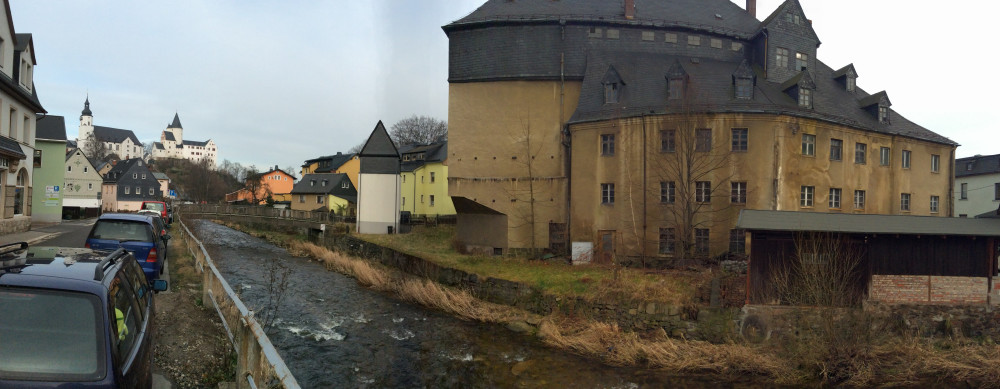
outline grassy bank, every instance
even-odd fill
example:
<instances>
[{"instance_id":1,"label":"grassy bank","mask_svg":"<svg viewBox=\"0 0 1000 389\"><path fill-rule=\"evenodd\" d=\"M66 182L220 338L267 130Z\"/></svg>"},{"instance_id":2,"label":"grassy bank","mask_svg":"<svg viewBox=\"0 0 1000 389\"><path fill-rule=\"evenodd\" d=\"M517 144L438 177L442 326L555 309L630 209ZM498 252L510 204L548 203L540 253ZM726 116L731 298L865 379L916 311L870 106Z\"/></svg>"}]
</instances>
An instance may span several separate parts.
<instances>
[{"instance_id":1,"label":"grassy bank","mask_svg":"<svg viewBox=\"0 0 1000 389\"><path fill-rule=\"evenodd\" d=\"M598 360L610 365L662 369L673 374L711 375L723 380L753 378L762 382L793 385L884 386L966 385L976 387L1000 387L1000 347L988 340L919 338L896 334L861 317L843 326L822 326L792 337L775 339L765 343L753 343L733 335L719 344L668 337L663 330L644 333L623 331L614 324L557 315L541 317L510 307L480 301L463 291L446 287L362 260L346 256L295 238L270 231L243 230L288 248L291 253L322 261L327 268L353 277L366 287L395 294L400 298L452 314L463 319L497 323L526 322L534 325L532 333L550 346ZM682 281L668 280L672 275L625 270L617 282L612 278L610 269L597 266L583 268L516 259L464 258L450 251L439 235L396 235L401 241L387 246L404 248L406 252L426 257L437 251L436 262L480 274L536 283L543 277L550 293L561 291L573 295L596 296L607 293L637 293L645 288L670 288ZM620 283L646 280L641 288L628 288ZM682 299L688 295L683 292L669 291L660 293ZM591 279L576 288L583 276ZM365 237L375 242L383 238Z\"/></svg>"}]
</instances>

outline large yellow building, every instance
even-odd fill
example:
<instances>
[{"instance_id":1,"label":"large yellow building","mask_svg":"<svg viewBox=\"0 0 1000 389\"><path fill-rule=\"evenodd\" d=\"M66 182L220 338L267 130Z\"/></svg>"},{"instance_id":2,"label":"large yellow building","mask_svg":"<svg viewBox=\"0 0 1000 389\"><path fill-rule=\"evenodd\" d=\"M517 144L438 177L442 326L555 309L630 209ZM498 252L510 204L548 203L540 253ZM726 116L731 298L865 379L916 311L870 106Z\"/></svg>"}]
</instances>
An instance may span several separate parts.
<instances>
[{"instance_id":1,"label":"large yellow building","mask_svg":"<svg viewBox=\"0 0 1000 389\"><path fill-rule=\"evenodd\" d=\"M955 143L908 120L892 109L887 92L869 93L857 86L858 71L849 63L835 70L817 59L818 39L798 0L787 0L762 21L756 19L754 0L748 0L747 11L727 0L666 0L640 8L633 0L525 1L490 0L468 16L443 27L450 40L449 95L449 191L458 213L458 239L470 250L497 254L544 249L577 257L653 263L687 257L743 252L743 233L734 229L740 209L758 209L853 213L951 216Z\"/></svg>"},{"instance_id":2,"label":"large yellow building","mask_svg":"<svg viewBox=\"0 0 1000 389\"><path fill-rule=\"evenodd\" d=\"M410 213L415 216L420 215L426 216L455 215L455 208L448 193L448 167L445 163L447 156L447 142L441 142L429 145L412 145L400 147L401 163L401 211Z\"/></svg>"}]
</instances>

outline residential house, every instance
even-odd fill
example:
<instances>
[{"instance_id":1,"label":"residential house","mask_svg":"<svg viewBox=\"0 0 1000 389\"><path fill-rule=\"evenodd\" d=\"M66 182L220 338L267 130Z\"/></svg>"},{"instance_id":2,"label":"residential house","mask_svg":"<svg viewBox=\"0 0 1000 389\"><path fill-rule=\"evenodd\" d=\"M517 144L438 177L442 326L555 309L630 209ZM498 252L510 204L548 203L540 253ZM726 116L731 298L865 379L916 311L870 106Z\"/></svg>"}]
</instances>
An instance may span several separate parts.
<instances>
[{"instance_id":1,"label":"residential house","mask_svg":"<svg viewBox=\"0 0 1000 389\"><path fill-rule=\"evenodd\" d=\"M304 176L290 191L292 210L333 212L342 216L355 216L358 192L345 173L312 173Z\"/></svg>"},{"instance_id":2,"label":"residential house","mask_svg":"<svg viewBox=\"0 0 1000 389\"><path fill-rule=\"evenodd\" d=\"M851 63L831 67L818 59L819 38L798 0L786 0L762 21L756 18L755 0L748 0L748 11L727 0L669 1L643 7L633 0L527 1L489 0L471 14L443 27L450 41L448 192L457 208L458 241L470 250L502 254L514 251L569 253L572 246L581 259L595 253L600 260L667 265L683 257L741 252L742 233L734 225L742 208L813 212L951 216L955 142L909 120L893 109L887 92L865 92L857 81L860 73Z\"/></svg>"},{"instance_id":3,"label":"residential house","mask_svg":"<svg viewBox=\"0 0 1000 389\"><path fill-rule=\"evenodd\" d=\"M252 197L249 189L244 188L226 195L226 201L230 203L240 202L245 203L250 202L255 197L259 205L267 203L268 197L273 201L289 201L291 198L291 194L296 178L292 175L279 168L276 164L274 168L260 175L260 183L257 187L256 195Z\"/></svg>"},{"instance_id":4,"label":"residential house","mask_svg":"<svg viewBox=\"0 0 1000 389\"><path fill-rule=\"evenodd\" d=\"M81 113L77 143L84 153L93 153L99 148L89 143L93 140L103 143L104 155L87 155L92 159L105 161L107 156L113 155L120 159L139 158L143 156L144 149L142 144L131 130L100 126L94 126L93 121L93 113L90 108L89 95L85 101L85 106Z\"/></svg>"},{"instance_id":5,"label":"residential house","mask_svg":"<svg viewBox=\"0 0 1000 389\"><path fill-rule=\"evenodd\" d=\"M359 153L360 163L358 185L358 207L357 232L362 233L381 234L399 232L401 187L400 164L400 158L398 150L384 127L383 123L379 121Z\"/></svg>"},{"instance_id":6,"label":"residential house","mask_svg":"<svg viewBox=\"0 0 1000 389\"><path fill-rule=\"evenodd\" d=\"M416 215L455 215L455 209L448 194L447 174L448 168L445 162L447 158L447 142L439 142L429 145L413 145L401 146L399 151L401 156L401 210Z\"/></svg>"},{"instance_id":7,"label":"residential house","mask_svg":"<svg viewBox=\"0 0 1000 389\"><path fill-rule=\"evenodd\" d=\"M166 129L162 131L160 141L153 143L152 158L157 159L165 158L182 159L186 159L193 162L206 161L214 167L216 163L218 152L217 146L213 140L201 141L184 140L183 133L183 128L179 120L179 115L175 112L175 116L170 124L168 124Z\"/></svg>"},{"instance_id":8,"label":"residential house","mask_svg":"<svg viewBox=\"0 0 1000 389\"><path fill-rule=\"evenodd\" d=\"M39 101L37 91L33 79L34 69L37 63L31 34L16 34L12 21L9 1L3 0L5 16L0 18L7 23L0 27L0 199L3 199L3 205L0 209L0 234L19 232L28 230L32 221L33 175L34 163L26 160L35 155L36 115L46 113Z\"/></svg>"},{"instance_id":9,"label":"residential house","mask_svg":"<svg viewBox=\"0 0 1000 389\"><path fill-rule=\"evenodd\" d=\"M955 189L954 193L955 215L959 217L974 217L983 213L994 211L1000 206L1000 154L986 156L980 155L956 159L955 164Z\"/></svg>"},{"instance_id":10,"label":"residential house","mask_svg":"<svg viewBox=\"0 0 1000 389\"><path fill-rule=\"evenodd\" d=\"M32 196L32 222L53 223L58 223L62 220L65 189L64 171L66 151L66 135L65 122L62 116L47 115L36 118L36 137L34 155L32 180L34 189Z\"/></svg>"},{"instance_id":11,"label":"residential house","mask_svg":"<svg viewBox=\"0 0 1000 389\"><path fill-rule=\"evenodd\" d=\"M117 158L113 158L108 161L91 160L92 165L96 168L99 174L103 177L119 162Z\"/></svg>"},{"instance_id":12,"label":"residential house","mask_svg":"<svg viewBox=\"0 0 1000 389\"><path fill-rule=\"evenodd\" d=\"M143 201L162 201L163 195L159 183L142 158L134 158L120 161L105 175L102 187L102 209L109 212L138 211Z\"/></svg>"},{"instance_id":13,"label":"residential house","mask_svg":"<svg viewBox=\"0 0 1000 389\"><path fill-rule=\"evenodd\" d=\"M64 166L63 213L71 217L92 217L97 216L102 208L102 189L103 177L83 152L79 149L73 149L65 154Z\"/></svg>"},{"instance_id":14,"label":"residential house","mask_svg":"<svg viewBox=\"0 0 1000 389\"><path fill-rule=\"evenodd\" d=\"M324 156L308 160L301 166L301 172L303 175L311 173L347 173L351 180L353 185L357 186L360 162L357 154L345 154L338 152L334 155Z\"/></svg>"},{"instance_id":15,"label":"residential house","mask_svg":"<svg viewBox=\"0 0 1000 389\"><path fill-rule=\"evenodd\" d=\"M165 199L171 199L175 196L171 196L170 193L169 185L171 182L170 178L165 173L159 172L153 172L153 174L160 186L160 190L163 194Z\"/></svg>"}]
</instances>

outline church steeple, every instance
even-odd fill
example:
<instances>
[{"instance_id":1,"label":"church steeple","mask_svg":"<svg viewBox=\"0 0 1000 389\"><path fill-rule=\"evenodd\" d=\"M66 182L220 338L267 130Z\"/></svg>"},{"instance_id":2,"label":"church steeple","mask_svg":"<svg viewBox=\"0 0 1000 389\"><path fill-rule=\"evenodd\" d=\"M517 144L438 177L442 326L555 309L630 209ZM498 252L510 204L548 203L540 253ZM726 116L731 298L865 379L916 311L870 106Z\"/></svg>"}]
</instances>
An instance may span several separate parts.
<instances>
[{"instance_id":1,"label":"church steeple","mask_svg":"<svg viewBox=\"0 0 1000 389\"><path fill-rule=\"evenodd\" d=\"M85 106L81 114L81 116L93 116L89 106L89 95L88 95L85 101Z\"/></svg>"}]
</instances>

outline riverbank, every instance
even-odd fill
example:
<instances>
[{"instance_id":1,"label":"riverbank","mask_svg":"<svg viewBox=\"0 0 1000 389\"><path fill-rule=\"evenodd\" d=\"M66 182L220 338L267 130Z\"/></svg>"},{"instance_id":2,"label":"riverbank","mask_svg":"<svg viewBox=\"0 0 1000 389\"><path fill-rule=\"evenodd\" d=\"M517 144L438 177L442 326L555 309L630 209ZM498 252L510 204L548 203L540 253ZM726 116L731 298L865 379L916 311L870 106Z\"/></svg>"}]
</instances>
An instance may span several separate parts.
<instances>
[{"instance_id":1,"label":"riverbank","mask_svg":"<svg viewBox=\"0 0 1000 389\"><path fill-rule=\"evenodd\" d=\"M675 337L663 330L629 331L622 329L617 323L595 320L582 312L567 314L560 312L542 315L525 310L478 300L465 291L446 287L402 273L374 262L350 257L304 241L304 237L248 229L233 226L286 248L291 252L321 261L327 268L353 277L366 286L470 320L507 324L510 329L535 336L551 346L596 359L611 365L656 368L672 374L711 375L723 380L752 376L761 382L780 384L822 384L856 386L894 385L962 384L980 387L997 387L1000 383L1000 349L990 338L977 339L957 337L930 338L901 334L886 321L876 322L862 315L841 317L836 323L806 328L792 336L777 336L763 343L755 336L746 337L723 333L714 343Z\"/></svg>"}]
</instances>

